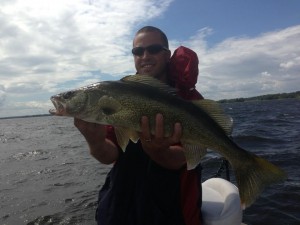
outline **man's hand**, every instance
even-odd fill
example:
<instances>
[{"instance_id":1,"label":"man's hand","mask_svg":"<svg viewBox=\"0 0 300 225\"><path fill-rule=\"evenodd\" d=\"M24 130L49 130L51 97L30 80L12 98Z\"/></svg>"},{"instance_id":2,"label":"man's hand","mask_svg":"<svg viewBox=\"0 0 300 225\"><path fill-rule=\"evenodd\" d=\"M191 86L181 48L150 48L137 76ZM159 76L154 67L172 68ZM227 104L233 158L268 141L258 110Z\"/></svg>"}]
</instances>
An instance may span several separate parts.
<instances>
[{"instance_id":1,"label":"man's hand","mask_svg":"<svg viewBox=\"0 0 300 225\"><path fill-rule=\"evenodd\" d=\"M74 118L74 124L81 133L85 138L89 144L100 143L98 142L104 141L104 140L106 136L106 129L104 125L97 124L84 121L77 118Z\"/></svg>"},{"instance_id":2,"label":"man's hand","mask_svg":"<svg viewBox=\"0 0 300 225\"><path fill-rule=\"evenodd\" d=\"M85 138L89 146L91 155L95 157L96 159L102 163L106 164L110 164L116 161L118 157L118 150L116 145L111 141L107 139L106 138L106 127L107 126L94 123L90 123L76 118L74 118L74 124L82 134Z\"/></svg>"},{"instance_id":3,"label":"man's hand","mask_svg":"<svg viewBox=\"0 0 300 225\"><path fill-rule=\"evenodd\" d=\"M152 137L150 130L149 121L147 117L143 116L141 120L141 132L140 139L144 150L150 157L153 160L160 165L168 169L180 169L186 162L183 149L180 143L180 139L182 135L182 128L180 123L174 123L174 131L172 135L168 137L164 137L164 123L162 114L157 114L155 124L155 133Z\"/></svg>"}]
</instances>

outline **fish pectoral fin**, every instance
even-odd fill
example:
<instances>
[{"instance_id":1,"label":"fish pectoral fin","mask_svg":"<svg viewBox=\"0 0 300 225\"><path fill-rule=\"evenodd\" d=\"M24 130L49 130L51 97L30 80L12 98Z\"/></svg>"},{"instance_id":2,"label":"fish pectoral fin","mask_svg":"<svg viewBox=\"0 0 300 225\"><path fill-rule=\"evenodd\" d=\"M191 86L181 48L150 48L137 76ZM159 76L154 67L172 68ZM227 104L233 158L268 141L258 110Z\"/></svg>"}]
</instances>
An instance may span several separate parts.
<instances>
[{"instance_id":1,"label":"fish pectoral fin","mask_svg":"<svg viewBox=\"0 0 300 225\"><path fill-rule=\"evenodd\" d=\"M184 152L187 164L187 170L190 170L196 168L199 163L200 163L201 159L205 156L207 152L207 148L204 146L198 146L186 144L183 145L184 149Z\"/></svg>"},{"instance_id":2,"label":"fish pectoral fin","mask_svg":"<svg viewBox=\"0 0 300 225\"><path fill-rule=\"evenodd\" d=\"M115 132L118 144L124 152L127 146L129 141L128 129L121 127L115 127Z\"/></svg>"},{"instance_id":3,"label":"fish pectoral fin","mask_svg":"<svg viewBox=\"0 0 300 225\"><path fill-rule=\"evenodd\" d=\"M138 133L134 130L130 130L129 133L129 138L132 142L137 143L140 137Z\"/></svg>"},{"instance_id":4,"label":"fish pectoral fin","mask_svg":"<svg viewBox=\"0 0 300 225\"><path fill-rule=\"evenodd\" d=\"M120 111L121 107L121 105L117 100L112 97L111 97L104 95L98 101L98 106L101 111L104 115L109 116L114 114Z\"/></svg>"},{"instance_id":5,"label":"fish pectoral fin","mask_svg":"<svg viewBox=\"0 0 300 225\"><path fill-rule=\"evenodd\" d=\"M118 144L124 152L129 142L129 140L131 140L135 143L139 140L139 136L137 132L133 130L127 128L121 127L115 127L115 132Z\"/></svg>"},{"instance_id":6,"label":"fish pectoral fin","mask_svg":"<svg viewBox=\"0 0 300 225\"><path fill-rule=\"evenodd\" d=\"M199 107L203 110L217 122L221 128L225 131L227 135L230 135L232 133L233 125L233 120L231 116L225 114L225 113L220 104L212 100L204 99L203 100L193 101L194 104Z\"/></svg>"}]
</instances>

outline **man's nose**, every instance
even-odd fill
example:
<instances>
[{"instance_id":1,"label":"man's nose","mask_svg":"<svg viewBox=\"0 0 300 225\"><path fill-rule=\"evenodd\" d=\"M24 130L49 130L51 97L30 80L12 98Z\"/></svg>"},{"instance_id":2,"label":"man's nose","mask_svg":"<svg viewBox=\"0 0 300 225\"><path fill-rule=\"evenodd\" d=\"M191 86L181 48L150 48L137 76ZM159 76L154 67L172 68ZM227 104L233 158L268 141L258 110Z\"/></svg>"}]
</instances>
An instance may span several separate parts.
<instances>
[{"instance_id":1,"label":"man's nose","mask_svg":"<svg viewBox=\"0 0 300 225\"><path fill-rule=\"evenodd\" d=\"M145 52L144 50L142 57L141 55L142 58L147 58L151 55L145 48Z\"/></svg>"}]
</instances>

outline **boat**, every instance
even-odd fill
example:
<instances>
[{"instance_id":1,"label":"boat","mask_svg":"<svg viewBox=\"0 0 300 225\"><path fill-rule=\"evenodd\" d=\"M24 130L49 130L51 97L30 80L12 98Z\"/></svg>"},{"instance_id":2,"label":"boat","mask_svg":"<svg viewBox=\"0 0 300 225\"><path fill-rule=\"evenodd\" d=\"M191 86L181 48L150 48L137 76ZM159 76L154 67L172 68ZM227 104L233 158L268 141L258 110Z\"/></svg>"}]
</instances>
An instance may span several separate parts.
<instances>
[{"instance_id":1,"label":"boat","mask_svg":"<svg viewBox=\"0 0 300 225\"><path fill-rule=\"evenodd\" d=\"M242 222L243 209L240 200L239 191L237 187L232 183L224 179L220 178L211 178L202 183L202 213L203 221L204 225L247 225Z\"/></svg>"}]
</instances>

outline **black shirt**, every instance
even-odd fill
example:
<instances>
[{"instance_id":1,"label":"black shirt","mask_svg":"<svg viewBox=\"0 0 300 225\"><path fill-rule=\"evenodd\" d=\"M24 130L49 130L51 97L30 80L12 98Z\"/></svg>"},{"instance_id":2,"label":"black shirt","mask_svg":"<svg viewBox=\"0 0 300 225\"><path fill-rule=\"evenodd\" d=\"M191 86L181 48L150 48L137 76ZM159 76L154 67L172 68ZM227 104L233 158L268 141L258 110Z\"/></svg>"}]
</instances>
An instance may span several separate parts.
<instances>
[{"instance_id":1,"label":"black shirt","mask_svg":"<svg viewBox=\"0 0 300 225\"><path fill-rule=\"evenodd\" d=\"M99 225L184 225L184 222L180 204L180 171L169 170L160 166L150 159L144 152L140 142L136 143L130 142L127 147L125 153L120 150L119 158L115 163L113 167L107 176L105 183L99 193L98 207L96 214L96 219Z\"/></svg>"}]
</instances>

